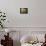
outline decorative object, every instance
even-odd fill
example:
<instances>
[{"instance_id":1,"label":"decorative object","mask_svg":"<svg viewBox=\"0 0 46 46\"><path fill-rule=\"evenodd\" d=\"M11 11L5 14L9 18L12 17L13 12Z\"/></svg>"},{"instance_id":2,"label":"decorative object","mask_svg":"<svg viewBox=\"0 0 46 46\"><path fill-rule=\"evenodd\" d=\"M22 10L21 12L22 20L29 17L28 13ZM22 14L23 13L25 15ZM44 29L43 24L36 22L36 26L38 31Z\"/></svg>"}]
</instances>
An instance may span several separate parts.
<instances>
[{"instance_id":1,"label":"decorative object","mask_svg":"<svg viewBox=\"0 0 46 46\"><path fill-rule=\"evenodd\" d=\"M10 36L9 38L9 33L6 34L8 35L4 35L5 39L6 40L1 39L1 44L4 46L13 46L13 40Z\"/></svg>"},{"instance_id":2,"label":"decorative object","mask_svg":"<svg viewBox=\"0 0 46 46\"><path fill-rule=\"evenodd\" d=\"M9 29L5 29L5 32L8 33L11 31Z\"/></svg>"},{"instance_id":3,"label":"decorative object","mask_svg":"<svg viewBox=\"0 0 46 46\"><path fill-rule=\"evenodd\" d=\"M20 8L20 14L28 14L28 8Z\"/></svg>"},{"instance_id":4,"label":"decorative object","mask_svg":"<svg viewBox=\"0 0 46 46\"><path fill-rule=\"evenodd\" d=\"M4 12L0 11L0 27L3 28L4 27L4 23L6 19L6 16Z\"/></svg>"},{"instance_id":5,"label":"decorative object","mask_svg":"<svg viewBox=\"0 0 46 46\"><path fill-rule=\"evenodd\" d=\"M5 31L8 35L10 31L9 29L5 29Z\"/></svg>"}]
</instances>

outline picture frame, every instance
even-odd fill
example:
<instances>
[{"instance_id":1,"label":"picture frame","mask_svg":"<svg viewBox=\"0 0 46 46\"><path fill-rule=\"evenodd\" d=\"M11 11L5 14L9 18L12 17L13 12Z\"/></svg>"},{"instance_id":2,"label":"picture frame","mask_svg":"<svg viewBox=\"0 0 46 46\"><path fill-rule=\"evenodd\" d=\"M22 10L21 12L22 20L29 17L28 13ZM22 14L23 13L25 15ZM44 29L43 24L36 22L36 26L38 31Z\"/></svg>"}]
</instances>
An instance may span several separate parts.
<instances>
[{"instance_id":1,"label":"picture frame","mask_svg":"<svg viewBox=\"0 0 46 46\"><path fill-rule=\"evenodd\" d=\"M20 14L28 14L28 8L20 8Z\"/></svg>"}]
</instances>

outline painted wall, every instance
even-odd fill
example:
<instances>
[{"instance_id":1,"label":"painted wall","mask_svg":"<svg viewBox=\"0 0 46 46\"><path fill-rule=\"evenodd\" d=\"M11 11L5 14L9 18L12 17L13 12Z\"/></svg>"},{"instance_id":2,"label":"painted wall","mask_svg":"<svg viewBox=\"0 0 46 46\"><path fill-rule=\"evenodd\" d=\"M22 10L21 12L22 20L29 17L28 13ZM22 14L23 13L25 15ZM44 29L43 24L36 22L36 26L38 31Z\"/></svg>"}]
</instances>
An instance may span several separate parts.
<instances>
[{"instance_id":1,"label":"painted wall","mask_svg":"<svg viewBox=\"0 0 46 46\"><path fill-rule=\"evenodd\" d=\"M6 15L7 15L7 22L5 22L6 25L5 25L6 27L13 27L13 28L11 28L12 31L14 30L14 31L20 31L20 38L22 35L27 34L29 32L30 33L31 31L46 31L46 0L0 0L0 8L2 11L6 12ZM25 14L24 15L20 14L20 8L23 8L24 7L24 8L26 7L29 8L29 13L25 15ZM16 32L15 37L16 37L15 40L17 39L18 40L17 38L18 38L18 36ZM16 43L17 46L20 45L20 43ZM20 27L20 28L15 28L15 27ZM18 42L17 40L16 42ZM21 28L21 27L23 27ZM25 32L25 31L27 31ZM29 28L28 28L29 27ZM31 27L31 28L30 27ZM23 32L24 31L24 32ZM45 33L46 33L46 32ZM12 35L11 36L12 36ZM15 46L15 45L14 46Z\"/></svg>"},{"instance_id":2,"label":"painted wall","mask_svg":"<svg viewBox=\"0 0 46 46\"><path fill-rule=\"evenodd\" d=\"M9 21L7 25L8 27L15 27L15 26L25 26L26 23L28 24L29 23L30 24L29 22L31 21L29 21L30 20L30 17L28 15L26 16L25 15L20 15L20 9L21 7L27 7L28 8L29 7L30 9L29 2L30 2L30 0L29 1L28 0L20 0L18 1L18 0L7 0L7 1L6 0L1 0L0 5L2 6L0 8L2 11L5 11L6 13L8 20ZM26 22L29 21L28 23ZM29 10L30 11L30 10ZM23 23L23 24L22 24Z\"/></svg>"},{"instance_id":3,"label":"painted wall","mask_svg":"<svg viewBox=\"0 0 46 46\"><path fill-rule=\"evenodd\" d=\"M0 0L0 9L5 12L6 12L8 22L6 24L7 27L46 27L46 0ZM20 14L20 8L24 8L22 7L26 8L25 7L29 8L29 13L27 15L23 14L25 15Z\"/></svg>"}]
</instances>

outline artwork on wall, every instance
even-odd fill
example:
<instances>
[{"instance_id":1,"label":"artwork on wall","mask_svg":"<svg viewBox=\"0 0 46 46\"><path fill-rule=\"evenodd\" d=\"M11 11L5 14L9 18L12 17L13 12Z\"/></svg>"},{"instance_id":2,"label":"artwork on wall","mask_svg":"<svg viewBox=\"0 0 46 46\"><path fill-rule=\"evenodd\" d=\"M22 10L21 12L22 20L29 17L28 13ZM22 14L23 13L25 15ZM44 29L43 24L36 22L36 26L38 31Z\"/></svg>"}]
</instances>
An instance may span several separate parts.
<instances>
[{"instance_id":1,"label":"artwork on wall","mask_svg":"<svg viewBox=\"0 0 46 46\"><path fill-rule=\"evenodd\" d=\"M20 14L28 14L28 8L20 8Z\"/></svg>"}]
</instances>

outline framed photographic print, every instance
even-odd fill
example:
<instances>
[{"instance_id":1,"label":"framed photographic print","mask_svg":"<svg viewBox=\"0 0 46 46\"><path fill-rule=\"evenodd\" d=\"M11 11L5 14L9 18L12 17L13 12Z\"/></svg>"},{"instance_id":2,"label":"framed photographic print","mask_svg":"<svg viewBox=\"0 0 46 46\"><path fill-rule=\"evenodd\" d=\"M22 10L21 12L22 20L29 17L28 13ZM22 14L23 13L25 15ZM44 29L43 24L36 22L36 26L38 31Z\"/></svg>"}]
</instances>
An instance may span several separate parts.
<instances>
[{"instance_id":1,"label":"framed photographic print","mask_svg":"<svg viewBox=\"0 0 46 46\"><path fill-rule=\"evenodd\" d=\"M28 8L20 8L20 14L28 14Z\"/></svg>"}]
</instances>

